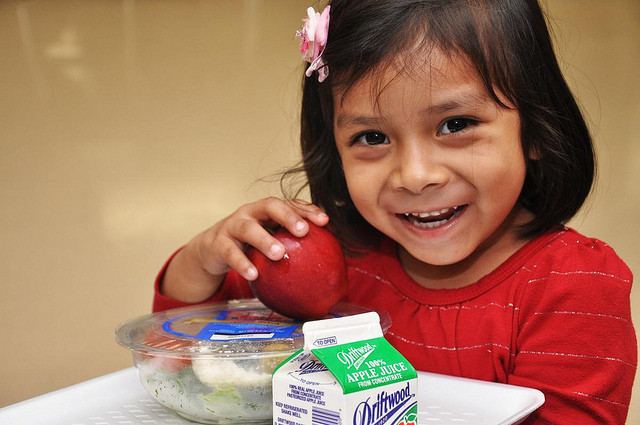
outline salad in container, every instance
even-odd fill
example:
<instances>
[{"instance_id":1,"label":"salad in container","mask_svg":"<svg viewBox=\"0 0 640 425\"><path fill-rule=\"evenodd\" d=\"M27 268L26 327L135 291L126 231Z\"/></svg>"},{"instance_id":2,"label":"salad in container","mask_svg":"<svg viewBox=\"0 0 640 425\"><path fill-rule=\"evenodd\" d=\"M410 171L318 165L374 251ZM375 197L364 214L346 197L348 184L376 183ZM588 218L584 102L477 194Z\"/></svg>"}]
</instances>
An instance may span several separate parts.
<instances>
[{"instance_id":1,"label":"salad in container","mask_svg":"<svg viewBox=\"0 0 640 425\"><path fill-rule=\"evenodd\" d=\"M207 424L270 424L272 420L272 374L276 367L303 346L302 323L274 312L254 299L185 307L147 315L125 322L116 329L116 342L132 351L134 363L138 370L141 383L150 395L161 404L187 419ZM366 309L341 303L326 318L364 313ZM381 323L384 332L390 325L389 316L381 313Z\"/></svg>"}]
</instances>

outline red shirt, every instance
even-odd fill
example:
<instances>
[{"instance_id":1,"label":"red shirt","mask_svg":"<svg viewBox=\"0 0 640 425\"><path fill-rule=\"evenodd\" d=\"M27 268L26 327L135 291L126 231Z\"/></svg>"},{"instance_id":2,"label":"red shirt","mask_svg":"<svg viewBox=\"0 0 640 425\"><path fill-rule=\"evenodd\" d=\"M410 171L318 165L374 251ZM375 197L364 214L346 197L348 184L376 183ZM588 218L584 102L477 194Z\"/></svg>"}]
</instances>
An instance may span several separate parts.
<instances>
[{"instance_id":1,"label":"red shirt","mask_svg":"<svg viewBox=\"0 0 640 425\"><path fill-rule=\"evenodd\" d=\"M623 424L627 415L637 362L637 347L630 309L631 271L610 247L601 241L584 237L572 229L562 229L532 240L491 273L472 285L457 289L438 290L422 288L409 277L398 260L395 242L385 239L378 248L361 257L348 259L348 302L391 314L392 324L385 337L419 370L536 388L545 393L546 403L528 419L526 424ZM218 293L208 301L253 297L249 288L236 272L230 272ZM156 282L155 311L186 305L159 294L162 272Z\"/></svg>"}]
</instances>

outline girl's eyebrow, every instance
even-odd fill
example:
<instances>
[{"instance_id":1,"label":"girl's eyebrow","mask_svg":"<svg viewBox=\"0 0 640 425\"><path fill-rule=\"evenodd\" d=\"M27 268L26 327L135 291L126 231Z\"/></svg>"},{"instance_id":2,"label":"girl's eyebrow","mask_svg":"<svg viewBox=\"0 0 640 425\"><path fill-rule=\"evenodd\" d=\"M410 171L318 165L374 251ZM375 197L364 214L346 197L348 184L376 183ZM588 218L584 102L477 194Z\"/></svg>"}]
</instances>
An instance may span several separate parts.
<instances>
[{"instance_id":1,"label":"girl's eyebrow","mask_svg":"<svg viewBox=\"0 0 640 425\"><path fill-rule=\"evenodd\" d=\"M449 112L461 108L475 108L486 105L488 103L493 103L493 101L488 95L483 92L479 93L475 90L468 90L470 91L459 92L454 94L449 97L446 97L441 101L430 106L424 111L428 114L440 114Z\"/></svg>"},{"instance_id":2,"label":"girl's eyebrow","mask_svg":"<svg viewBox=\"0 0 640 425\"><path fill-rule=\"evenodd\" d=\"M386 121L384 118L375 116L363 116L353 115L345 112L341 112L337 117L336 122L336 127L340 127L340 128L357 125L358 126L374 126Z\"/></svg>"},{"instance_id":3,"label":"girl's eyebrow","mask_svg":"<svg viewBox=\"0 0 640 425\"><path fill-rule=\"evenodd\" d=\"M424 110L424 114L429 115L437 115L447 113L451 111L463 108L477 108L485 106L489 103L493 103L493 100L486 93L477 91L478 90L466 90L456 91L450 95L442 96L442 100L438 100L437 103L430 105ZM387 121L384 116L378 116L356 115L345 112L341 112L336 119L336 127L341 128L352 126L368 126L373 127Z\"/></svg>"}]
</instances>

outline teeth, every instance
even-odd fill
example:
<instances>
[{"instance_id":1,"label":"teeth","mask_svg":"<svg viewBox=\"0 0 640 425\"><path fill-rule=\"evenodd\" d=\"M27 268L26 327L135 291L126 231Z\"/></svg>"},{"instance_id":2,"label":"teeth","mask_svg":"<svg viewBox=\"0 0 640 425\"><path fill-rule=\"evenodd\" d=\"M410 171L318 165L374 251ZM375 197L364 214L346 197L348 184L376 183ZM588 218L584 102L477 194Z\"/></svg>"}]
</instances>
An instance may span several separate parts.
<instances>
[{"instance_id":1,"label":"teeth","mask_svg":"<svg viewBox=\"0 0 640 425\"><path fill-rule=\"evenodd\" d=\"M404 214L406 217L410 217L423 218L421 219L432 217L437 217L443 214L451 212L452 210L454 211L458 209L457 205L456 207L449 208L445 208L438 211L427 212L419 213L406 213Z\"/></svg>"},{"instance_id":2,"label":"teeth","mask_svg":"<svg viewBox=\"0 0 640 425\"><path fill-rule=\"evenodd\" d=\"M438 227L446 223L448 221L446 220L438 220L440 221L424 222L417 222L417 221L413 223L414 226L424 228L433 228Z\"/></svg>"},{"instance_id":3,"label":"teeth","mask_svg":"<svg viewBox=\"0 0 640 425\"><path fill-rule=\"evenodd\" d=\"M441 226L445 224L456 215L459 208L459 205L451 208L445 208L438 211L427 212L419 213L404 213L404 216L411 221L414 226L424 228L433 228ZM436 218L444 214L448 215L439 220L425 221L420 221L421 219L424 220L428 218Z\"/></svg>"}]
</instances>

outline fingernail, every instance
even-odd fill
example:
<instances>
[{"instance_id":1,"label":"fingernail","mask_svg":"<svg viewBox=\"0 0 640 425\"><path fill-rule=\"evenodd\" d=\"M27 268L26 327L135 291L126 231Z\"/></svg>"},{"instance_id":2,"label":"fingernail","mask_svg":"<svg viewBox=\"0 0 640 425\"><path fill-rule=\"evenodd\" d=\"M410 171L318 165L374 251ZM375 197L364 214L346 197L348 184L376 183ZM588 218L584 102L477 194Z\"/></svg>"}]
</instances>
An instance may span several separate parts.
<instances>
[{"instance_id":1,"label":"fingernail","mask_svg":"<svg viewBox=\"0 0 640 425\"><path fill-rule=\"evenodd\" d=\"M306 225L306 223L302 221L300 221L296 223L295 227L296 231L303 231L305 229Z\"/></svg>"},{"instance_id":2,"label":"fingernail","mask_svg":"<svg viewBox=\"0 0 640 425\"><path fill-rule=\"evenodd\" d=\"M258 277L258 270L252 267L248 269L247 269L246 273L248 280L253 280Z\"/></svg>"},{"instance_id":3,"label":"fingernail","mask_svg":"<svg viewBox=\"0 0 640 425\"><path fill-rule=\"evenodd\" d=\"M277 244L273 244L270 248L270 254L274 255L275 256L280 255L283 251L284 250L282 246Z\"/></svg>"}]
</instances>

